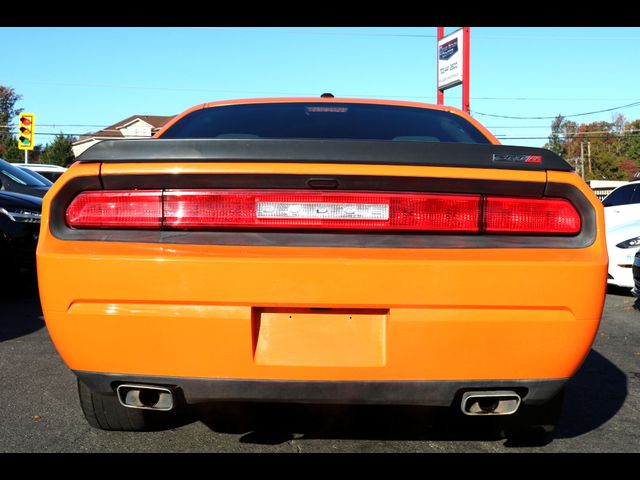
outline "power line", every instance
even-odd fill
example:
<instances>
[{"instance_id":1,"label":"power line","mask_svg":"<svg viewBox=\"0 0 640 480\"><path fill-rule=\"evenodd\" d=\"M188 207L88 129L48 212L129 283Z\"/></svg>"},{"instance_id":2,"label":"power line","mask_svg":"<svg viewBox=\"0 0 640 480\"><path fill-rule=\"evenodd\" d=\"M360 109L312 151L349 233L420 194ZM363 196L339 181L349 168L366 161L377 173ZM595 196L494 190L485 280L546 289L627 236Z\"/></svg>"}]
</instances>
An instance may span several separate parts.
<instances>
[{"instance_id":1,"label":"power line","mask_svg":"<svg viewBox=\"0 0 640 480\"><path fill-rule=\"evenodd\" d=\"M106 125L80 124L44 124L38 123L37 126L40 127L54 127L52 128L61 127L76 127L80 128L80 127L84 128L88 127L97 128L104 128L108 126ZM18 127L15 125L0 125L0 128L12 129ZM111 129L115 132L116 130Z\"/></svg>"},{"instance_id":2,"label":"power line","mask_svg":"<svg viewBox=\"0 0 640 480\"><path fill-rule=\"evenodd\" d=\"M24 80L20 80L20 83L69 87L111 88L120 89L128 89L189 92L203 92L237 94L252 94L271 95L313 97L317 96L317 92L312 93L304 92L265 91L243 90L213 89L207 88L187 87L143 86L129 85L67 82L55 82ZM631 100L630 98L582 97L567 98L553 97L514 97L485 96L481 97L472 97L471 100L489 100L494 101L498 100L513 101L615 101ZM364 98L368 97L381 98L403 98L436 100L434 95L393 95L374 93L364 95L362 94L343 93L338 96L345 97ZM501 118L514 118L543 119L556 117L514 117L484 114L488 116L495 116ZM3 83L16 83L16 80L2 80Z\"/></svg>"},{"instance_id":3,"label":"power line","mask_svg":"<svg viewBox=\"0 0 640 480\"><path fill-rule=\"evenodd\" d=\"M546 125L524 126L519 125L515 126L486 126L484 127L490 130L493 129L540 129L544 128L545 129L549 129L550 125L548 124L544 124Z\"/></svg>"},{"instance_id":4,"label":"power line","mask_svg":"<svg viewBox=\"0 0 640 480\"><path fill-rule=\"evenodd\" d=\"M349 30L345 28L330 31L316 30L312 30L301 28L266 28L234 27L189 27L192 29L216 30L223 31L243 31L273 33L285 33L309 35L352 36L395 37L418 38L437 38L436 34L411 34L357 31ZM635 41L640 40L640 36L629 35L617 36L578 36L556 35L502 35L475 33L473 38L478 39L501 40L568 40L583 41L588 40L609 41L614 40ZM422 27L426 31L428 27Z\"/></svg>"},{"instance_id":5,"label":"power line","mask_svg":"<svg viewBox=\"0 0 640 480\"><path fill-rule=\"evenodd\" d=\"M205 29L227 31L247 31L254 32L277 33L284 33L301 34L316 35L359 36L382 37L418 38L437 38L437 34L409 34L393 33L371 32L342 31L338 30L334 31L307 30L297 29L267 28L232 27L191 27L197 29Z\"/></svg>"},{"instance_id":6,"label":"power line","mask_svg":"<svg viewBox=\"0 0 640 480\"><path fill-rule=\"evenodd\" d=\"M620 139L624 136L640 136L640 131L636 130L621 133L607 132L584 132L578 133L556 134L562 138L584 137L589 138L603 138L609 136ZM78 137L85 136L90 137L91 135L73 133L63 132L39 132L35 135L52 136L62 135L68 137ZM552 133L546 136L538 136L516 137L506 136L498 134L494 134L494 136L500 139L539 139L548 140ZM111 139L144 138L151 138L153 137L138 135L140 136L131 135L127 135L127 137L108 137Z\"/></svg>"},{"instance_id":7,"label":"power line","mask_svg":"<svg viewBox=\"0 0 640 480\"><path fill-rule=\"evenodd\" d=\"M640 105L640 101L638 101L633 103L601 110L582 113L567 115L561 115L563 118L576 117L608 112L621 109L634 107ZM525 117L509 116L493 114L484 113L476 111L473 111L474 114L490 117L499 118L509 119L524 120L529 120L554 119L558 117L558 115L554 116L546 117L539 116L535 117Z\"/></svg>"}]
</instances>

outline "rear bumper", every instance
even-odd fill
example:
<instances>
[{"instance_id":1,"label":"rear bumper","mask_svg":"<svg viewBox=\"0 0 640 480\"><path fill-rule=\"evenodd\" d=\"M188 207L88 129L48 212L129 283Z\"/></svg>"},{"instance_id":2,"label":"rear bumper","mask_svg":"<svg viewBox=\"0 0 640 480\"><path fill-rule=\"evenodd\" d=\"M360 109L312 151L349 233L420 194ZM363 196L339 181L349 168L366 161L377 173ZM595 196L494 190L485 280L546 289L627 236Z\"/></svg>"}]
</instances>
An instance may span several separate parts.
<instances>
[{"instance_id":1,"label":"rear bumper","mask_svg":"<svg viewBox=\"0 0 640 480\"><path fill-rule=\"evenodd\" d=\"M115 302L75 301L65 313L43 309L51 337L65 362L72 370L168 377L221 378L253 380L330 381L418 381L534 379L568 378L577 370L588 353L598 328L599 316L579 318L566 308L476 306L437 306L417 308L363 309L331 309L271 308L149 302L123 303Z\"/></svg>"},{"instance_id":2,"label":"rear bumper","mask_svg":"<svg viewBox=\"0 0 640 480\"><path fill-rule=\"evenodd\" d=\"M79 380L96 392L107 394L113 394L119 384L138 384L167 387L190 406L214 401L283 402L322 404L417 405L439 407L451 406L460 402L461 395L466 391L511 390L517 392L527 404L540 404L550 400L566 385L567 379L538 380L482 381L473 380L463 381L294 381L192 378L178 377L161 377L138 375L121 375L76 371Z\"/></svg>"},{"instance_id":3,"label":"rear bumper","mask_svg":"<svg viewBox=\"0 0 640 480\"><path fill-rule=\"evenodd\" d=\"M169 377L307 381L445 381L570 378L588 354L598 329L606 284L606 258L588 251L475 250L369 251L331 251L292 249L244 249L240 247L155 246L84 243L81 255L47 253L41 243L38 262L40 290L44 315L52 340L71 370ZM59 282L61 272L74 281Z\"/></svg>"}]
</instances>

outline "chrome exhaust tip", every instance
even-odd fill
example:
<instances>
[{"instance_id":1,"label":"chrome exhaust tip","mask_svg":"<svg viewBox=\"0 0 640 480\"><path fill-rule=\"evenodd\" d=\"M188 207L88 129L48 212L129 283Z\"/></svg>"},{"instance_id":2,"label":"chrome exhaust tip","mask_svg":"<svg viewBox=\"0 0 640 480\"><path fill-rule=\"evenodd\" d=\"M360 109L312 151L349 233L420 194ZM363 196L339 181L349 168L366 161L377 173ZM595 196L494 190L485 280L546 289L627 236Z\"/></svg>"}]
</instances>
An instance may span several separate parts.
<instances>
[{"instance_id":1,"label":"chrome exhaust tip","mask_svg":"<svg viewBox=\"0 0 640 480\"><path fill-rule=\"evenodd\" d=\"M174 409L174 401L173 394L169 388L151 385L122 384L117 387L116 391L119 402L125 407L130 408L151 410L160 411L168 411Z\"/></svg>"},{"instance_id":2,"label":"chrome exhaust tip","mask_svg":"<svg viewBox=\"0 0 640 480\"><path fill-rule=\"evenodd\" d=\"M517 411L521 403L521 396L512 391L472 391L463 393L461 404L461 409L464 414L473 416L490 415L511 415Z\"/></svg>"}]
</instances>

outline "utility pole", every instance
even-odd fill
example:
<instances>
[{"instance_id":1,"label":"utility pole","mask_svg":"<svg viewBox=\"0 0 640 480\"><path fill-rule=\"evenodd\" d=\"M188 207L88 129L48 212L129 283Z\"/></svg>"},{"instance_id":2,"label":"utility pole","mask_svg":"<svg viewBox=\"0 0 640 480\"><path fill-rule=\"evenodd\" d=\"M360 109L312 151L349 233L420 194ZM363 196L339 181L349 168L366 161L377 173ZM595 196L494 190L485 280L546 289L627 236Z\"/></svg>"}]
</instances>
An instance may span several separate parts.
<instances>
[{"instance_id":1,"label":"utility pole","mask_svg":"<svg viewBox=\"0 0 640 480\"><path fill-rule=\"evenodd\" d=\"M439 88L437 88L437 104L440 105L444 105L444 91ZM437 30L437 39L438 43L443 37L444 39L444 27L438 27ZM436 58L438 58L439 53L437 47ZM437 86L439 76L436 80L436 84Z\"/></svg>"},{"instance_id":2,"label":"utility pole","mask_svg":"<svg viewBox=\"0 0 640 480\"><path fill-rule=\"evenodd\" d=\"M581 176L584 181L585 176L584 169L584 142L581 141L580 157L581 171Z\"/></svg>"},{"instance_id":3,"label":"utility pole","mask_svg":"<svg viewBox=\"0 0 640 480\"><path fill-rule=\"evenodd\" d=\"M587 147L588 165L589 172L591 175L592 171L591 154L591 143L589 140L587 143Z\"/></svg>"},{"instance_id":4,"label":"utility pole","mask_svg":"<svg viewBox=\"0 0 640 480\"><path fill-rule=\"evenodd\" d=\"M463 91L462 98L462 109L465 113L470 114L470 27L463 27L463 44L464 48L463 55L463 80L462 87Z\"/></svg>"}]
</instances>

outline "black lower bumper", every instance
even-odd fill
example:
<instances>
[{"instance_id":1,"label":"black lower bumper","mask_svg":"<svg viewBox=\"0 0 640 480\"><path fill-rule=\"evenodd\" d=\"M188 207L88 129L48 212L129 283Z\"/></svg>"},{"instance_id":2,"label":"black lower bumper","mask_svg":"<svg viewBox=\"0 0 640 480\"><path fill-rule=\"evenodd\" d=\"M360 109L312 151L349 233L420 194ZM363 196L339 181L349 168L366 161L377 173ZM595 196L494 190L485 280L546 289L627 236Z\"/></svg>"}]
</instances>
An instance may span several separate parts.
<instances>
[{"instance_id":1,"label":"black lower bumper","mask_svg":"<svg viewBox=\"0 0 640 480\"><path fill-rule=\"evenodd\" d=\"M283 402L299 403L408 405L439 406L450 406L458 402L463 392L481 390L511 390L517 392L526 404L542 404L554 398L564 387L568 379L531 380L407 381L300 381L278 380L214 379L111 374L75 371L80 381L96 392L107 394L114 393L117 386L124 383L143 384L161 386L180 391L187 404L195 404L216 401Z\"/></svg>"}]
</instances>

